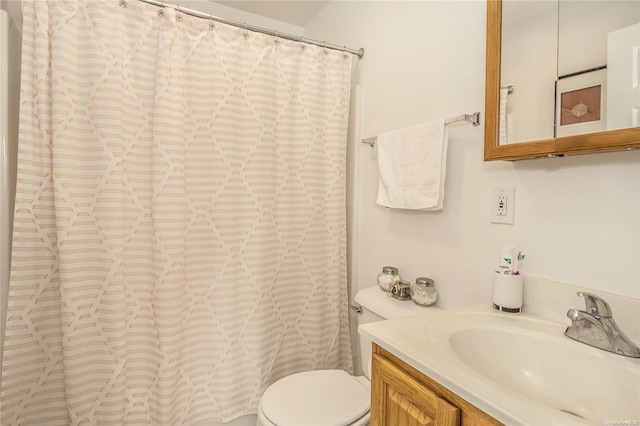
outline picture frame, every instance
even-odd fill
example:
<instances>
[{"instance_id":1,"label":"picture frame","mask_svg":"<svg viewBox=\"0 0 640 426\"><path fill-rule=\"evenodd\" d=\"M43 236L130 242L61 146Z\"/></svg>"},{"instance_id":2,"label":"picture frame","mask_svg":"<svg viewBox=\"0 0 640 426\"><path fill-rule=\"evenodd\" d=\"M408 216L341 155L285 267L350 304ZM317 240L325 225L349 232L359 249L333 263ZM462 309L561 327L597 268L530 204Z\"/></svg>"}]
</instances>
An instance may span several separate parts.
<instances>
[{"instance_id":1,"label":"picture frame","mask_svg":"<svg viewBox=\"0 0 640 426\"><path fill-rule=\"evenodd\" d=\"M556 84L556 137L568 136L606 131L606 68L601 69L591 70L559 78Z\"/></svg>"}]
</instances>

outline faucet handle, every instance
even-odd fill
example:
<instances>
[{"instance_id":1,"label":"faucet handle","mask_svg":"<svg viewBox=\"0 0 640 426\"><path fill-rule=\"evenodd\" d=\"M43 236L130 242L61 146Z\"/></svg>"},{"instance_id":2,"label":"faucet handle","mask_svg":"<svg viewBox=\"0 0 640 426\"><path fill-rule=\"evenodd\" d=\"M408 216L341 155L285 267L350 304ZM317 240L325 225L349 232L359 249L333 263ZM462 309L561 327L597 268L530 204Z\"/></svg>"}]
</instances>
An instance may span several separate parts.
<instances>
[{"instance_id":1,"label":"faucet handle","mask_svg":"<svg viewBox=\"0 0 640 426\"><path fill-rule=\"evenodd\" d=\"M594 294L586 292L577 292L576 294L581 297L584 297L585 307L586 305L586 312L591 313L589 314L597 315L604 318L608 318L612 317L612 311L608 303L603 299Z\"/></svg>"}]
</instances>

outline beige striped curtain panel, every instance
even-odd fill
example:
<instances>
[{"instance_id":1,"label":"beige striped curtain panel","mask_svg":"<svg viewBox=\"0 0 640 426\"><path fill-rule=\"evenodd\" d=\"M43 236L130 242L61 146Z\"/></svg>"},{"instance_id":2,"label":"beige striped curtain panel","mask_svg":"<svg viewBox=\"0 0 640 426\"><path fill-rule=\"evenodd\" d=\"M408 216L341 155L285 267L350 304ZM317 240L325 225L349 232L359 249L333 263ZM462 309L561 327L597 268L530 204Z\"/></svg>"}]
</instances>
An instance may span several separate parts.
<instances>
[{"instance_id":1,"label":"beige striped curtain panel","mask_svg":"<svg viewBox=\"0 0 640 426\"><path fill-rule=\"evenodd\" d=\"M345 163L351 55L227 26L131 0L123 7L119 1L25 1L18 177L12 268L1 392L1 425L202 425L256 412L261 392L275 380L297 371L327 368L352 369L348 327L346 276Z\"/></svg>"}]
</instances>

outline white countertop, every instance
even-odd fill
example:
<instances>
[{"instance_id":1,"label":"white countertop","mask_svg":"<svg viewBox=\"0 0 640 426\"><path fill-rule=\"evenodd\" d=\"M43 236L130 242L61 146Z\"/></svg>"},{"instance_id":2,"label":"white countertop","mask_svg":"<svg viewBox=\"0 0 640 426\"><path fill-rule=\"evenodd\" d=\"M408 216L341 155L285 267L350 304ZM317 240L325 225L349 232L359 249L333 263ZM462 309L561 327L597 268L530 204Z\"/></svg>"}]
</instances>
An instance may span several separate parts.
<instances>
[{"instance_id":1,"label":"white countertop","mask_svg":"<svg viewBox=\"0 0 640 426\"><path fill-rule=\"evenodd\" d=\"M562 336L567 325L541 317L525 313L513 314L496 312L488 304L455 310L429 310L416 315L374 323L360 325L358 331L380 346L498 420L508 425L584 425L593 423L565 413L556 407L552 408L502 386L474 370L444 344L434 343L433 336L428 336L430 327L436 329L451 318L450 313L460 312L480 315L495 321L507 323L511 327L522 322L517 318L531 320L526 322L525 327L529 324L533 324L531 330L538 328L551 331L551 335L563 346L567 340L567 345L582 345ZM603 352L594 354L618 363L617 358L606 358L610 356L620 357L583 344L585 351ZM636 371L640 366L640 361L621 360ZM609 420L626 420L640 422L640 418L632 419L621 419L613 417ZM577 389L582 383L575 383ZM606 388L598 391L608 392Z\"/></svg>"}]
</instances>

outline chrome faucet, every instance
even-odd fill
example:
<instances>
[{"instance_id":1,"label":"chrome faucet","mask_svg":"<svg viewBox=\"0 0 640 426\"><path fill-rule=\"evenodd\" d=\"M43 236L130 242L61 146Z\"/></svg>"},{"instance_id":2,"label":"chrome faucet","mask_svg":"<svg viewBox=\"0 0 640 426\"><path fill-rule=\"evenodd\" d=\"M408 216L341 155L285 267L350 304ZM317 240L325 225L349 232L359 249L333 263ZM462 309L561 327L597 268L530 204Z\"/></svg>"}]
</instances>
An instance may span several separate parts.
<instances>
[{"instance_id":1,"label":"chrome faucet","mask_svg":"<svg viewBox=\"0 0 640 426\"><path fill-rule=\"evenodd\" d=\"M578 292L577 295L584 298L586 310L569 309L566 316L572 320L572 325L568 327L565 331L566 336L583 343L618 354L636 358L640 358L640 348L631 341L619 328L612 316L612 310L607 302L594 294L583 292Z\"/></svg>"}]
</instances>

